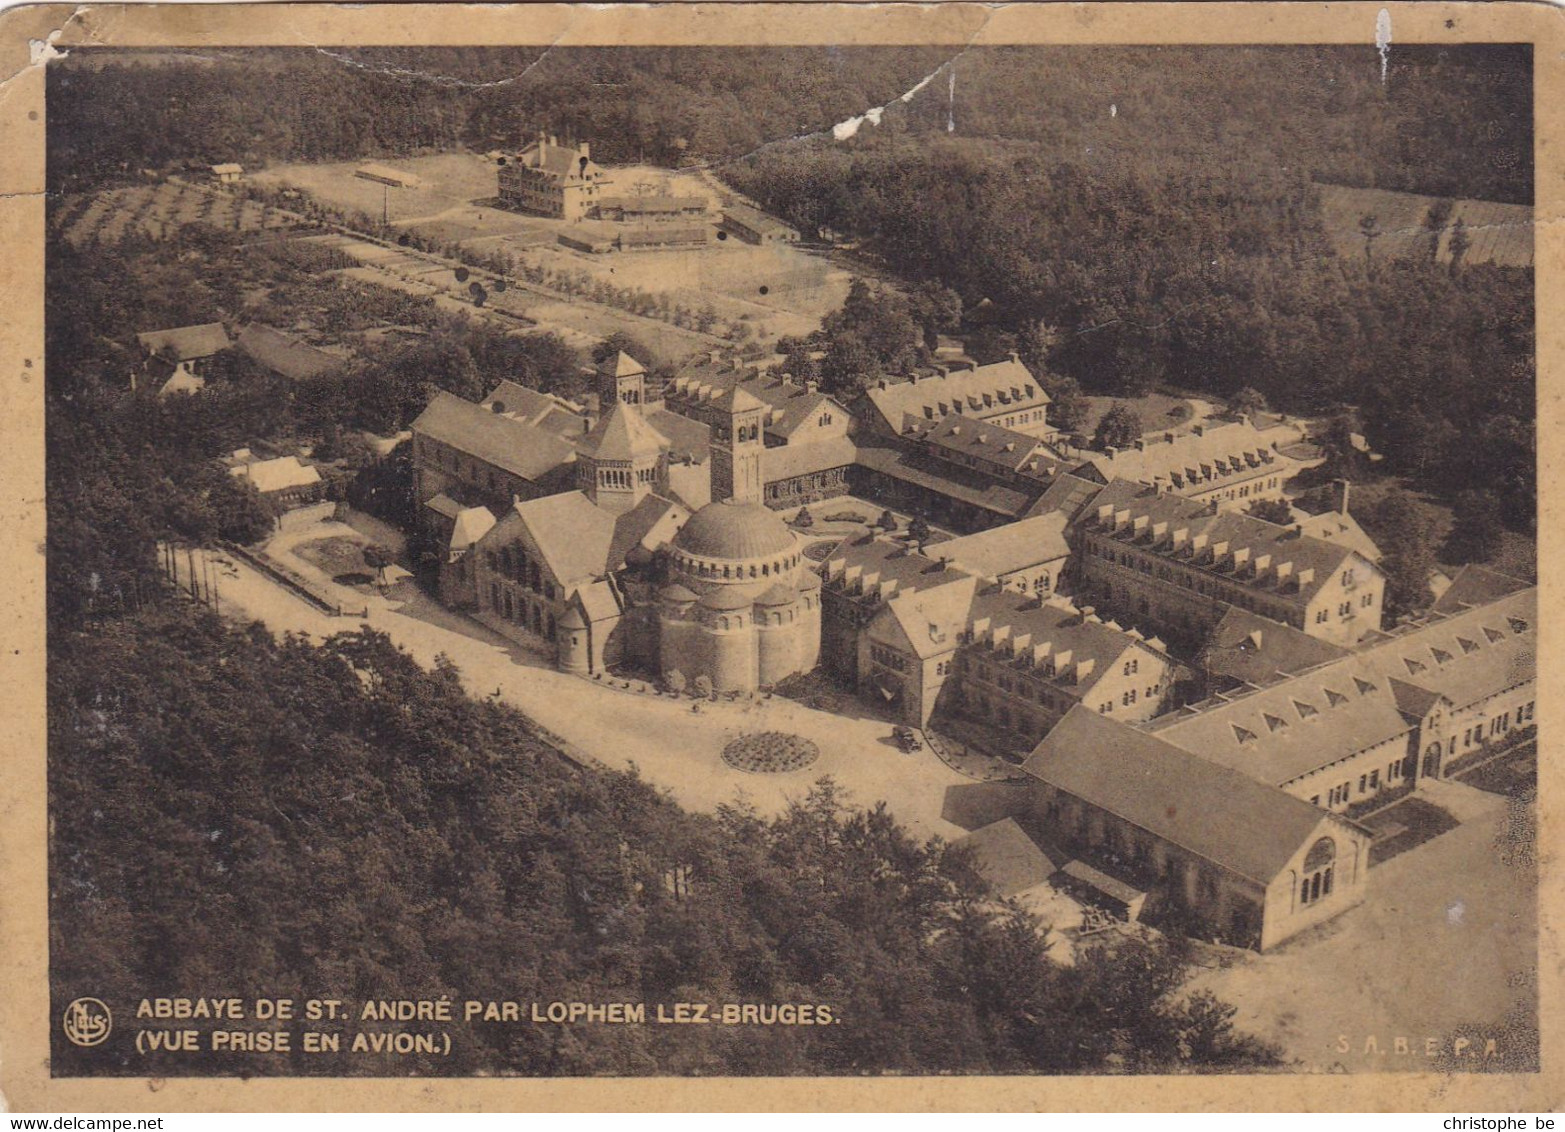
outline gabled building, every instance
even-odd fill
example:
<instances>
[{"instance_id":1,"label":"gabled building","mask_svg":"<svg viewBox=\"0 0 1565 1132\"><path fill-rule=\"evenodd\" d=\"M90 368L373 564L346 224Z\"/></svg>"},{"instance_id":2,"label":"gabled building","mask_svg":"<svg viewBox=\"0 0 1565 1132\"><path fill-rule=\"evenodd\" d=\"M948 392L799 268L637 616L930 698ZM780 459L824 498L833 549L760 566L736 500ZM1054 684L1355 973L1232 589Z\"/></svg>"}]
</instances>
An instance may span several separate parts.
<instances>
[{"instance_id":1,"label":"gabled building","mask_svg":"<svg viewBox=\"0 0 1565 1132\"><path fill-rule=\"evenodd\" d=\"M790 376L770 377L736 358L724 359L715 353L708 359L684 369L662 389L665 410L708 427L725 414L726 399L740 391L763 404L762 435L765 450L761 460L765 504L776 509L786 509L846 494L850 489L850 471L857 457L857 447L850 438L853 417L839 401L819 392L813 382L796 382Z\"/></svg>"},{"instance_id":2,"label":"gabled building","mask_svg":"<svg viewBox=\"0 0 1565 1132\"><path fill-rule=\"evenodd\" d=\"M799 232L779 219L751 206L737 202L729 202L723 206L720 228L723 233L732 235L750 244L760 245L796 243L800 237Z\"/></svg>"},{"instance_id":3,"label":"gabled building","mask_svg":"<svg viewBox=\"0 0 1565 1132\"><path fill-rule=\"evenodd\" d=\"M1137 484L1118 481L1100 492L1075 526L1079 579L1094 603L1134 622L1195 645L1235 606L1336 644L1351 645L1380 627L1385 580L1377 565L1349 545L1302 534L1297 530Z\"/></svg>"},{"instance_id":4,"label":"gabled building","mask_svg":"<svg viewBox=\"0 0 1565 1132\"><path fill-rule=\"evenodd\" d=\"M251 323L241 329L234 344L238 351L260 367L276 375L295 382L312 379L343 363L343 359L308 344L265 324Z\"/></svg>"},{"instance_id":5,"label":"gabled building","mask_svg":"<svg viewBox=\"0 0 1565 1132\"><path fill-rule=\"evenodd\" d=\"M904 722L923 727L937 709L973 716L989 726L1037 738L1077 703L1088 702L1097 710L1136 720L1149 719L1160 711L1172 687L1174 667L1161 642L1127 631L1057 597L1046 601L1002 588L950 562L911 552L889 540L868 536L841 543L823 565L823 648L829 664L864 693L893 705Z\"/></svg>"},{"instance_id":6,"label":"gabled building","mask_svg":"<svg viewBox=\"0 0 1565 1132\"><path fill-rule=\"evenodd\" d=\"M1533 725L1536 693L1536 589L1471 566L1452 585L1458 596L1422 618L1370 636L1348 649L1234 609L1220 623L1203 654L1204 662L1229 678L1213 695L1147 725L1163 739L1335 812L1354 812L1481 759L1514 729Z\"/></svg>"},{"instance_id":7,"label":"gabled building","mask_svg":"<svg viewBox=\"0 0 1565 1132\"><path fill-rule=\"evenodd\" d=\"M931 375L911 375L905 380L884 379L869 389L855 409L868 427L888 437L902 437L916 421L930 424L956 415L1048 440L1058 432L1048 421L1047 407L1052 400L1014 354L1009 359L986 365L955 364Z\"/></svg>"},{"instance_id":8,"label":"gabled building","mask_svg":"<svg viewBox=\"0 0 1565 1132\"><path fill-rule=\"evenodd\" d=\"M227 331L220 322L139 333L136 340L144 353L140 376L132 374L132 388L154 388L162 396L178 393L194 393L203 389L214 359L233 346Z\"/></svg>"},{"instance_id":9,"label":"gabled building","mask_svg":"<svg viewBox=\"0 0 1565 1132\"><path fill-rule=\"evenodd\" d=\"M501 202L510 208L573 222L583 221L596 208L610 182L607 171L590 159L590 146L585 142L575 145L561 144L556 137L541 134L511 159L502 158L498 171L497 191Z\"/></svg>"},{"instance_id":10,"label":"gabled building","mask_svg":"<svg viewBox=\"0 0 1565 1132\"><path fill-rule=\"evenodd\" d=\"M905 442L915 446L939 462L990 477L999 482L1013 484L1025 491L1038 491L1069 470L1072 463L1058 450L1036 437L992 423L950 416L932 423L910 418L903 435Z\"/></svg>"},{"instance_id":11,"label":"gabled building","mask_svg":"<svg viewBox=\"0 0 1565 1132\"><path fill-rule=\"evenodd\" d=\"M1281 450L1304 437L1302 426L1282 422L1259 430L1247 417L1234 421L1207 421L1194 424L1187 430L1149 434L1124 447L1090 453L1077 472L1106 482L1124 480L1226 508L1242 508L1257 500L1281 498L1284 486L1304 465Z\"/></svg>"},{"instance_id":12,"label":"gabled building","mask_svg":"<svg viewBox=\"0 0 1565 1132\"><path fill-rule=\"evenodd\" d=\"M496 515L507 511L514 500L539 498L571 487L574 479L575 446L551 431L441 391L411 425L415 503L421 508L425 527L449 538L449 529L425 506L439 494L463 507L486 506Z\"/></svg>"},{"instance_id":13,"label":"gabled building","mask_svg":"<svg viewBox=\"0 0 1565 1132\"><path fill-rule=\"evenodd\" d=\"M1070 548L1066 538L1066 516L1058 511L1019 520L1012 524L926 546L922 553L953 568L972 573L1007 590L1047 597L1057 591L1069 560Z\"/></svg>"},{"instance_id":14,"label":"gabled building","mask_svg":"<svg viewBox=\"0 0 1565 1132\"><path fill-rule=\"evenodd\" d=\"M1028 812L1054 839L1090 866L1073 872L1087 884L1113 888L1111 899L1123 899L1124 888L1145 899L1145 916L1194 922L1205 936L1264 951L1364 900L1372 834L1349 819L1326 812L1247 775L1172 745L1161 737L1078 706L1040 743L1023 766L1034 785Z\"/></svg>"}]
</instances>

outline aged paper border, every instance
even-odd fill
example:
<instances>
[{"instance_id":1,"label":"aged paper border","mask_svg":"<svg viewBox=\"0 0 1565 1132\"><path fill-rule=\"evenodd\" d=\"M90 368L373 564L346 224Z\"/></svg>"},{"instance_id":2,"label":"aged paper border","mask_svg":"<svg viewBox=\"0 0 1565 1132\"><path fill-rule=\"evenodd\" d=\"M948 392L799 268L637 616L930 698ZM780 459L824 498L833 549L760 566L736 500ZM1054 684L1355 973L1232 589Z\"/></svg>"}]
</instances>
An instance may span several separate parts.
<instances>
[{"instance_id":1,"label":"aged paper border","mask_svg":"<svg viewBox=\"0 0 1565 1132\"><path fill-rule=\"evenodd\" d=\"M953 57L970 46L1009 43L1092 44L1371 44L1382 7L1392 15L1393 45L1486 41L1534 43L1541 563L1560 549L1561 494L1553 480L1565 442L1565 248L1565 10L1542 3L1387 3L843 4L671 4L658 6L468 5L372 5L349 8L321 4L35 5L0 12L0 427L0 556L7 585L0 607L0 719L6 723L0 766L0 1094L11 1111L142 1112L146 1111L793 1110L1074 1110L1553 1111L1565 1100L1558 1050L1560 1011L1541 1013L1542 1072L1535 1075L1352 1074L1215 1077L1057 1077L850 1079L50 1079L45 803L43 410L44 76L41 57L77 45L216 47L344 45L863 44L949 43ZM1564 761L1550 745L1540 751L1540 1004L1565 1002L1560 941L1565 881L1556 865L1562 838L1556 778ZM1565 665L1539 675L1543 734L1553 735L1565 703ZM1554 656L1565 619L1544 613L1544 654ZM1560 588L1551 569L1541 574L1542 610L1555 611Z\"/></svg>"}]
</instances>

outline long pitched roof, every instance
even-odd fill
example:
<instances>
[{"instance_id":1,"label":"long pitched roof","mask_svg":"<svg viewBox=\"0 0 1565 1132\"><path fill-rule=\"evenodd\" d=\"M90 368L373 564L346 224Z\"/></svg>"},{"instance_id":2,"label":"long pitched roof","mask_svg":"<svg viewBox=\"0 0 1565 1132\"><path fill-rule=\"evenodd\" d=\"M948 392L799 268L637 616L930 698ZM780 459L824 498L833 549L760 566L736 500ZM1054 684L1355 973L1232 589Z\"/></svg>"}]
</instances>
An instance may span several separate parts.
<instances>
[{"instance_id":1,"label":"long pitched roof","mask_svg":"<svg viewBox=\"0 0 1565 1132\"><path fill-rule=\"evenodd\" d=\"M1458 710L1536 677L1536 590L1528 586L1486 604L1451 614L1433 613L1424 620L1373 636L1337 658L1312 664L1308 649L1297 649L1292 673L1258 688L1253 685L1227 692L1149 722L1145 728L1180 747L1278 786L1405 733L1441 697ZM1247 626L1258 625L1264 647L1268 636L1283 643L1283 652L1294 651L1296 632L1237 611L1225 617L1214 637L1243 633Z\"/></svg>"},{"instance_id":2,"label":"long pitched roof","mask_svg":"<svg viewBox=\"0 0 1565 1132\"><path fill-rule=\"evenodd\" d=\"M932 421L952 414L987 415L1010 408L1019 409L1044 407L1052 400L1028 370L1017 360L1005 360L910 381L889 382L869 388L864 397L878 414L884 427L894 432L900 432L908 415Z\"/></svg>"},{"instance_id":3,"label":"long pitched roof","mask_svg":"<svg viewBox=\"0 0 1565 1132\"><path fill-rule=\"evenodd\" d=\"M481 403L482 407L513 419L542 428L566 440L574 440L587 433L587 418L579 407L557 396L538 391L508 380L502 380Z\"/></svg>"},{"instance_id":4,"label":"long pitched roof","mask_svg":"<svg viewBox=\"0 0 1565 1132\"><path fill-rule=\"evenodd\" d=\"M1349 649L1307 634L1296 628L1258 615L1231 605L1222 618L1208 635L1201 656L1203 666L1213 673L1239 682L1261 686L1313 667L1349 656Z\"/></svg>"},{"instance_id":5,"label":"long pitched roof","mask_svg":"<svg viewBox=\"0 0 1565 1132\"><path fill-rule=\"evenodd\" d=\"M1374 567L1352 547L1320 539L1236 511L1219 511L1174 493L1159 493L1140 484L1119 480L1106 487L1093 501L1093 510L1083 516L1095 520L1099 532L1190 567L1201 569L1260 593L1270 593L1306 604L1351 559L1358 559L1366 570ZM1232 559L1233 552L1249 550L1249 562L1236 569ZM1213 559L1213 547L1227 543L1228 557ZM1269 555L1267 568L1257 574L1255 561ZM1286 563L1291 569L1287 575L1279 578L1277 568ZM1175 531L1187 536L1180 545L1173 543ZM1195 540L1204 540L1203 548L1197 549Z\"/></svg>"},{"instance_id":6,"label":"long pitched roof","mask_svg":"<svg viewBox=\"0 0 1565 1132\"><path fill-rule=\"evenodd\" d=\"M1302 430L1295 426L1275 426L1261 431L1247 420L1204 422L1188 431L1152 434L1113 453L1092 453L1086 461L1107 480L1120 478L1148 484L1159 478L1172 484L1176 490L1203 488L1231 476L1235 482L1278 471L1285 476L1293 473L1294 460L1278 452L1278 446L1301 438Z\"/></svg>"},{"instance_id":7,"label":"long pitched roof","mask_svg":"<svg viewBox=\"0 0 1565 1132\"><path fill-rule=\"evenodd\" d=\"M1182 750L1159 737L1115 721L1078 705L1045 738L1024 763L1025 772L1225 869L1261 884L1268 884L1331 817L1320 809L1235 771Z\"/></svg>"},{"instance_id":8,"label":"long pitched roof","mask_svg":"<svg viewBox=\"0 0 1565 1132\"><path fill-rule=\"evenodd\" d=\"M1163 740L1204 759L1273 786L1280 786L1406 733L1411 727L1388 677L1357 657L1351 657L1311 670L1295 678L1257 689L1244 688L1217 696L1150 721L1145 728Z\"/></svg>"},{"instance_id":9,"label":"long pitched roof","mask_svg":"<svg viewBox=\"0 0 1565 1132\"><path fill-rule=\"evenodd\" d=\"M977 460L1001 466L1012 472L1026 474L1052 482L1070 466L1071 462L1040 439L990 422L951 415L929 423L910 415L903 431L904 435L949 458Z\"/></svg>"},{"instance_id":10,"label":"long pitched roof","mask_svg":"<svg viewBox=\"0 0 1565 1132\"><path fill-rule=\"evenodd\" d=\"M487 409L449 393L440 390L411 426L412 431L448 445L457 450L527 480L536 482L552 471L575 458L574 448L552 433Z\"/></svg>"},{"instance_id":11,"label":"long pitched roof","mask_svg":"<svg viewBox=\"0 0 1565 1132\"><path fill-rule=\"evenodd\" d=\"M997 579L1023 569L1067 556L1070 550L1065 538L1066 515L1053 512L928 546L925 554L974 571L984 577Z\"/></svg>"},{"instance_id":12,"label":"long pitched roof","mask_svg":"<svg viewBox=\"0 0 1565 1132\"><path fill-rule=\"evenodd\" d=\"M858 447L847 437L842 436L814 442L763 448L761 461L764 482L773 483L797 476L852 465L857 461Z\"/></svg>"},{"instance_id":13,"label":"long pitched roof","mask_svg":"<svg viewBox=\"0 0 1565 1132\"><path fill-rule=\"evenodd\" d=\"M930 457L898 448L862 444L858 450L857 464L903 482L1013 519L1019 517L1027 510L1035 496L1012 487L996 483L978 474L962 474L960 470L946 465L938 465Z\"/></svg>"},{"instance_id":14,"label":"long pitched roof","mask_svg":"<svg viewBox=\"0 0 1565 1132\"><path fill-rule=\"evenodd\" d=\"M299 341L279 330L260 323L252 323L241 329L235 344L240 351L260 365L283 377L296 381L313 378L341 363L342 359Z\"/></svg>"},{"instance_id":15,"label":"long pitched roof","mask_svg":"<svg viewBox=\"0 0 1565 1132\"><path fill-rule=\"evenodd\" d=\"M514 511L526 528L552 573L567 588L604 576L609 571L616 526L614 516L597 506L581 491L569 491L541 498L516 502Z\"/></svg>"},{"instance_id":16,"label":"long pitched roof","mask_svg":"<svg viewBox=\"0 0 1565 1132\"><path fill-rule=\"evenodd\" d=\"M1138 631L1127 631L1078 608L1064 598L1054 598L1040 603L1014 591L988 589L977 592L969 609L967 627L976 641L987 641L1000 656L1021 661L1035 678L1045 677L1057 687L1077 697L1087 694L1107 672L1111 671L1128 650L1139 647L1162 655L1162 641L1145 639Z\"/></svg>"},{"instance_id":17,"label":"long pitched roof","mask_svg":"<svg viewBox=\"0 0 1565 1132\"><path fill-rule=\"evenodd\" d=\"M209 357L229 348L231 343L226 330L221 323L205 324L138 333L137 340L146 351L177 361L185 361Z\"/></svg>"},{"instance_id":18,"label":"long pitched roof","mask_svg":"<svg viewBox=\"0 0 1565 1132\"><path fill-rule=\"evenodd\" d=\"M693 410L715 400L729 390L740 386L765 404L769 410L765 430L769 436L787 443L795 433L826 411L838 412L843 418L852 419L849 410L838 401L801 383L763 374L758 367L733 358L728 362L709 357L696 363L685 366L664 389L664 396L673 404L688 404Z\"/></svg>"},{"instance_id":19,"label":"long pitched roof","mask_svg":"<svg viewBox=\"0 0 1565 1132\"><path fill-rule=\"evenodd\" d=\"M1355 655L1388 678L1397 678L1446 696L1458 709L1535 678L1537 658L1538 591L1529 585L1484 604L1449 613L1436 610L1418 620L1366 640Z\"/></svg>"}]
</instances>

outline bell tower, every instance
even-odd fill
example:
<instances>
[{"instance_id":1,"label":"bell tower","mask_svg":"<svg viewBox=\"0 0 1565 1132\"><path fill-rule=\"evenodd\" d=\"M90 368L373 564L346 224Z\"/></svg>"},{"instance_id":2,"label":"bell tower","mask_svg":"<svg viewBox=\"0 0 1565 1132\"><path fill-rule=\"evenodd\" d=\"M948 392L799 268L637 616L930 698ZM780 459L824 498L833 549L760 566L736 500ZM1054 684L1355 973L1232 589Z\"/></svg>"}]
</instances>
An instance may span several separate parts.
<instances>
[{"instance_id":1,"label":"bell tower","mask_svg":"<svg viewBox=\"0 0 1565 1132\"><path fill-rule=\"evenodd\" d=\"M715 417L712 428L711 460L712 464L712 499L717 500L729 499L743 503L762 503L764 497L761 464L763 447L762 430L767 408L757 397L736 386L714 403Z\"/></svg>"},{"instance_id":2,"label":"bell tower","mask_svg":"<svg viewBox=\"0 0 1565 1132\"><path fill-rule=\"evenodd\" d=\"M639 414L644 412L645 389L645 371L643 366L627 353L620 351L614 357L606 359L598 365L596 370L600 417L606 417L615 404L626 404Z\"/></svg>"}]
</instances>

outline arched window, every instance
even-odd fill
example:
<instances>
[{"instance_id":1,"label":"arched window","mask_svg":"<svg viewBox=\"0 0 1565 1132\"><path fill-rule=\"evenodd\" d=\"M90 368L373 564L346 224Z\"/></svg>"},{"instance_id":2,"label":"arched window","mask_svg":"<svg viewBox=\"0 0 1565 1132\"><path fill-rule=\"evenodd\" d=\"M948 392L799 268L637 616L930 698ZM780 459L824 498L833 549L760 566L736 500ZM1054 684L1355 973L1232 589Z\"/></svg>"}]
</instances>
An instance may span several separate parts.
<instances>
[{"instance_id":1,"label":"arched window","mask_svg":"<svg viewBox=\"0 0 1565 1132\"><path fill-rule=\"evenodd\" d=\"M1304 863L1303 876L1300 882L1300 906L1307 906L1330 894L1333 886L1335 847L1334 841L1329 837L1323 837L1315 842L1307 854Z\"/></svg>"}]
</instances>

